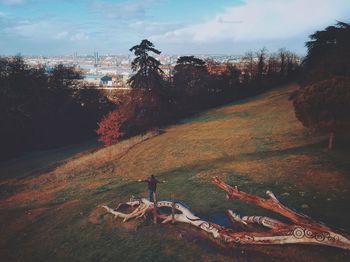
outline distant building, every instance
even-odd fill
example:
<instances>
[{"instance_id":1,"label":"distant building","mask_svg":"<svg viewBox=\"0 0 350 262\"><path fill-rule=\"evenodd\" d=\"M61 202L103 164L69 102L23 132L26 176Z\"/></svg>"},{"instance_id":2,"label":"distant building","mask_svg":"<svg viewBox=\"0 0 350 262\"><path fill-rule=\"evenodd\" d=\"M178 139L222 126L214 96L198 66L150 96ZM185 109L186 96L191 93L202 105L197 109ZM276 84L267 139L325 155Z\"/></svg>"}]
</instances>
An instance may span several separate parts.
<instances>
[{"instance_id":1,"label":"distant building","mask_svg":"<svg viewBox=\"0 0 350 262\"><path fill-rule=\"evenodd\" d=\"M106 76L103 76L100 80L101 85L113 86L113 80L111 76L110 76L104 75Z\"/></svg>"},{"instance_id":2,"label":"distant building","mask_svg":"<svg viewBox=\"0 0 350 262\"><path fill-rule=\"evenodd\" d=\"M99 56L98 52L94 52L94 66L95 68L99 66Z\"/></svg>"}]
</instances>

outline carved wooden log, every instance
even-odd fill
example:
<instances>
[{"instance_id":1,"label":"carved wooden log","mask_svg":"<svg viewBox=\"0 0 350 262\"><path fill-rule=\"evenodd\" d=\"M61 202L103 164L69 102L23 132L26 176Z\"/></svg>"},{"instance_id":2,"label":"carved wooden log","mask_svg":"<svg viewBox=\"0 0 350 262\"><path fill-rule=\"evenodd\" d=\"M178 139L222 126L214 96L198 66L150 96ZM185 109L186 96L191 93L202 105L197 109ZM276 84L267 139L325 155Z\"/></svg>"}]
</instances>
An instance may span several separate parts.
<instances>
[{"instance_id":1,"label":"carved wooden log","mask_svg":"<svg viewBox=\"0 0 350 262\"><path fill-rule=\"evenodd\" d=\"M350 250L350 241L349 234L337 231L319 222L315 222L309 217L303 214L298 213L286 207L278 201L272 192L267 191L268 199L261 198L241 191L228 185L216 177L213 179L213 183L226 192L229 199L237 199L254 203L259 206L284 216L290 220L293 224L286 224L274 219L268 217L254 216L247 216L241 217L228 209L228 216L234 221L245 225L249 225L259 224L269 229L269 231L243 232L236 232L231 229L228 229L195 216L190 210L181 203L169 201L158 201L156 208L168 207L169 213L157 213L157 219L163 223L173 222L172 221L191 224L191 225L207 232L215 239L220 239L227 243L246 244L313 244L331 246ZM154 215L154 204L147 199L142 198L140 199L132 199L124 205L136 208L131 213L127 214L118 211L121 206L120 204L115 210L107 206L103 206L108 212L113 214L116 218L121 217L125 223L128 219L143 218L147 214ZM174 215L174 208L177 212Z\"/></svg>"},{"instance_id":2,"label":"carved wooden log","mask_svg":"<svg viewBox=\"0 0 350 262\"><path fill-rule=\"evenodd\" d=\"M219 237L218 231L223 229L221 226L211 223L200 218L196 216L186 207L180 203L175 202L175 206L172 201L157 201L157 208L168 207L177 211L174 215L170 210L169 214L157 214L158 218L163 224L168 223L174 221L176 222L187 223L199 228L211 234L215 238ZM107 210L107 211L115 216L115 218L123 218L123 223L133 218L141 218L147 213L153 215L154 203L145 198L139 199L134 199L124 204L133 207L137 206L135 210L128 214L118 211L120 204L115 210L107 206L101 206Z\"/></svg>"},{"instance_id":3,"label":"carved wooden log","mask_svg":"<svg viewBox=\"0 0 350 262\"><path fill-rule=\"evenodd\" d=\"M244 224L251 223L257 223L270 228L271 230L267 232L252 232L246 233L240 241L241 243L262 244L287 244L291 243L312 244L324 245L347 249L350 249L350 241L349 234L347 233L332 229L322 223L314 221L309 217L303 214L298 213L286 207L281 203L279 201L272 192L268 191L265 193L270 197L267 199L262 198L240 191L237 187L233 187L223 182L217 177L215 177L212 182L217 186L225 191L226 191L228 199L238 199L244 201L251 202L261 207L281 215L289 219L293 224L286 224L274 219L263 217L243 217L242 219L232 212L229 212L233 219ZM233 232L232 236L237 235Z\"/></svg>"}]
</instances>

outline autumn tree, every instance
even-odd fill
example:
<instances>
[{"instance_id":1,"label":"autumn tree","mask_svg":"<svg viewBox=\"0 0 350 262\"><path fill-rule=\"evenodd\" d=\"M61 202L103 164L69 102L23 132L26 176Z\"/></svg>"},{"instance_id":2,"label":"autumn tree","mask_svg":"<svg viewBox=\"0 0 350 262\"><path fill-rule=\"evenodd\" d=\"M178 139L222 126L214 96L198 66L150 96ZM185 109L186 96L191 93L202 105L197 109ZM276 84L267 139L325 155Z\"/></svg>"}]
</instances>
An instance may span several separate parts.
<instances>
[{"instance_id":1,"label":"autumn tree","mask_svg":"<svg viewBox=\"0 0 350 262\"><path fill-rule=\"evenodd\" d=\"M109 145L119 142L121 139L144 132L151 128L156 126L164 120L167 110L168 100L165 83L163 79L163 72L160 67L161 63L149 53L152 53L157 55L161 53L159 50L155 49L153 43L147 40L142 40L140 44L133 46L130 50L135 56L131 66L134 73L128 82L132 89L129 95L125 96L124 100L118 107L118 108L104 117L100 123L97 132L100 136L100 140Z\"/></svg>"},{"instance_id":2,"label":"autumn tree","mask_svg":"<svg viewBox=\"0 0 350 262\"><path fill-rule=\"evenodd\" d=\"M350 77L335 77L330 80L326 80L310 85L303 89L299 90L293 102L296 116L302 123L306 127L314 131L325 132L329 132L329 139L328 148L332 150L335 133L342 133L350 130Z\"/></svg>"},{"instance_id":3,"label":"autumn tree","mask_svg":"<svg viewBox=\"0 0 350 262\"><path fill-rule=\"evenodd\" d=\"M115 144L127 135L127 130L124 126L128 123L127 122L131 117L130 113L132 113L131 110L127 111L119 109L120 110L114 110L110 112L99 122L97 131L96 131L100 138L99 140L103 142L105 145L109 146Z\"/></svg>"}]
</instances>

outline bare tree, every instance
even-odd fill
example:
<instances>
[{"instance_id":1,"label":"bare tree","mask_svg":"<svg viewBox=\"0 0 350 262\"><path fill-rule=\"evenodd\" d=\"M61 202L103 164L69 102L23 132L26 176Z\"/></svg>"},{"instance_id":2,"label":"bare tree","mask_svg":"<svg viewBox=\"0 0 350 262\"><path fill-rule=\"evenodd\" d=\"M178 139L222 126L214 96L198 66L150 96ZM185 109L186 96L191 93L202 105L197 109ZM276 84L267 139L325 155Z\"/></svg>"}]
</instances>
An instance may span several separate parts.
<instances>
[{"instance_id":1,"label":"bare tree","mask_svg":"<svg viewBox=\"0 0 350 262\"><path fill-rule=\"evenodd\" d=\"M244 66L244 73L247 75L249 75L249 80L251 80L255 77L256 67L256 63L254 57L254 53L251 51L250 51L246 53L245 54L243 58Z\"/></svg>"},{"instance_id":2,"label":"bare tree","mask_svg":"<svg viewBox=\"0 0 350 262\"><path fill-rule=\"evenodd\" d=\"M267 53L267 49L264 47L256 53L258 59L257 68L257 79L260 83L262 79L264 74L265 74L266 62Z\"/></svg>"}]
</instances>

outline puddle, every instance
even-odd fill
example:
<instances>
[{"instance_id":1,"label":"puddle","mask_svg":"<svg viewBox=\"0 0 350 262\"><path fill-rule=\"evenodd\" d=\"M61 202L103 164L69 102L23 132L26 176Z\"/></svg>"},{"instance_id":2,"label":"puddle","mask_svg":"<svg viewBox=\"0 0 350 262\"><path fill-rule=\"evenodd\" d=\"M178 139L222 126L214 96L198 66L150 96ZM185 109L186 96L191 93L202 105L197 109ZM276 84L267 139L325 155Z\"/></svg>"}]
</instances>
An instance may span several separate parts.
<instances>
[{"instance_id":1,"label":"puddle","mask_svg":"<svg viewBox=\"0 0 350 262\"><path fill-rule=\"evenodd\" d=\"M219 213L205 214L198 214L199 217L204 220L217 224L226 228L232 228L233 224L233 223L229 218L226 212L217 212Z\"/></svg>"}]
</instances>

